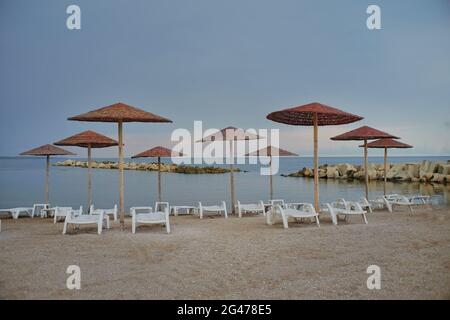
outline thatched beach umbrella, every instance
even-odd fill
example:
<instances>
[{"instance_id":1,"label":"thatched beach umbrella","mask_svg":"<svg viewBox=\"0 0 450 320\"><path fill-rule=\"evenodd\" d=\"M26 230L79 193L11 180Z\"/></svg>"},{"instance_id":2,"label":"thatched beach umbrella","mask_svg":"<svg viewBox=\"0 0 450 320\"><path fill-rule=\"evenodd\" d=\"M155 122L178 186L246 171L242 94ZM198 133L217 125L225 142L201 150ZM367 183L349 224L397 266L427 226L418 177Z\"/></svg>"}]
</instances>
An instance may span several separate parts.
<instances>
[{"instance_id":1,"label":"thatched beach umbrella","mask_svg":"<svg viewBox=\"0 0 450 320\"><path fill-rule=\"evenodd\" d=\"M413 146L391 139L385 138L384 139L380 139L369 143L367 144L367 148L379 148L384 149L384 193L386 196L386 188L387 176L386 178L387 170L387 149L392 148L412 148ZM359 146L364 148L364 145Z\"/></svg>"},{"instance_id":2,"label":"thatched beach umbrella","mask_svg":"<svg viewBox=\"0 0 450 320\"><path fill-rule=\"evenodd\" d=\"M235 213L235 206L236 202L234 184L234 164L233 166L234 158L234 142L240 140L252 140L261 138L258 135L250 133L240 128L230 126L225 128L224 128L217 132L206 137L201 140L201 142L226 141L230 141L230 157L231 161L230 164L230 187L231 203L231 207L232 213Z\"/></svg>"},{"instance_id":3,"label":"thatched beach umbrella","mask_svg":"<svg viewBox=\"0 0 450 320\"><path fill-rule=\"evenodd\" d=\"M119 168L120 184L119 188L120 194L120 219L122 230L124 226L124 184L123 161L124 156L123 153L123 122L150 122L163 123L172 122L171 120L122 103L117 103L112 105L91 111L83 114L68 118L68 120L98 122L114 122L118 123L118 134Z\"/></svg>"},{"instance_id":4,"label":"thatched beach umbrella","mask_svg":"<svg viewBox=\"0 0 450 320\"><path fill-rule=\"evenodd\" d=\"M75 146L80 147L87 148L88 158L88 204L87 208L89 209L92 204L92 157L91 148L104 148L118 145L118 142L106 136L100 134L93 131L88 130L54 143L55 145L66 146Z\"/></svg>"},{"instance_id":5,"label":"thatched beach umbrella","mask_svg":"<svg viewBox=\"0 0 450 320\"><path fill-rule=\"evenodd\" d=\"M272 164L272 157L292 157L297 156L299 155L286 150L272 146L268 146L268 147L258 150L252 153L247 154L246 156L258 156L263 157L268 156L270 160L269 161L270 165L269 184L269 197L271 201L273 198L273 185Z\"/></svg>"},{"instance_id":6,"label":"thatched beach umbrella","mask_svg":"<svg viewBox=\"0 0 450 320\"><path fill-rule=\"evenodd\" d=\"M161 146L158 146L140 153L133 156L130 158L141 158L148 157L152 158L156 157L158 162L158 201L160 202L162 201L161 182L161 157L178 157L183 156L179 153L173 152L169 149Z\"/></svg>"},{"instance_id":7,"label":"thatched beach umbrella","mask_svg":"<svg viewBox=\"0 0 450 320\"><path fill-rule=\"evenodd\" d=\"M319 209L318 172L318 126L338 125L351 123L362 119L364 118L320 103L315 102L308 104L273 112L268 115L267 119L274 121L291 125L308 126L314 126L314 136L313 140L314 146L314 205L317 212Z\"/></svg>"},{"instance_id":8,"label":"thatched beach umbrella","mask_svg":"<svg viewBox=\"0 0 450 320\"><path fill-rule=\"evenodd\" d=\"M372 140L386 138L400 139L396 137L387 133L367 126L364 126L348 132L331 138L331 140L339 141L346 140L353 140L364 141L364 160L365 182L365 194L367 200L368 198L368 158L367 141Z\"/></svg>"},{"instance_id":9,"label":"thatched beach umbrella","mask_svg":"<svg viewBox=\"0 0 450 320\"><path fill-rule=\"evenodd\" d=\"M50 156L63 155L74 155L74 153L68 151L58 147L48 144L36 148L31 150L20 153L20 155L35 156L46 156L46 165L45 188L45 203L48 204L49 202L49 174L50 160Z\"/></svg>"}]
</instances>

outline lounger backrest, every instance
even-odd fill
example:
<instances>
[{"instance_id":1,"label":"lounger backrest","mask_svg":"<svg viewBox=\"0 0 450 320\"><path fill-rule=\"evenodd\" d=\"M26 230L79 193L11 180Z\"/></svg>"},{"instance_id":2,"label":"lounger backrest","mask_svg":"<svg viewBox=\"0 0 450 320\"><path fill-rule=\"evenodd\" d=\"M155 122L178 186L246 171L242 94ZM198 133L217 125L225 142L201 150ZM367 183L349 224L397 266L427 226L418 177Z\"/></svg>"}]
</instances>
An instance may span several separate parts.
<instances>
[{"instance_id":1,"label":"lounger backrest","mask_svg":"<svg viewBox=\"0 0 450 320\"><path fill-rule=\"evenodd\" d=\"M289 203L285 205L289 208L301 211L311 212L315 212L315 210L314 206L310 203Z\"/></svg>"},{"instance_id":2,"label":"lounger backrest","mask_svg":"<svg viewBox=\"0 0 450 320\"><path fill-rule=\"evenodd\" d=\"M361 197L358 202L362 205L366 206L370 205L370 204L366 198L365 197Z\"/></svg>"},{"instance_id":3,"label":"lounger backrest","mask_svg":"<svg viewBox=\"0 0 450 320\"><path fill-rule=\"evenodd\" d=\"M32 215L34 216L40 214L41 210L44 209L48 209L48 204L34 204L33 206Z\"/></svg>"},{"instance_id":4,"label":"lounger backrest","mask_svg":"<svg viewBox=\"0 0 450 320\"><path fill-rule=\"evenodd\" d=\"M403 196L399 196L396 198L396 202L400 203L404 203L406 204L411 203L409 199L407 197Z\"/></svg>"},{"instance_id":5,"label":"lounger backrest","mask_svg":"<svg viewBox=\"0 0 450 320\"><path fill-rule=\"evenodd\" d=\"M351 201L353 202L347 202L348 206L347 210L358 211L365 211L362 208L360 203L359 202L355 202Z\"/></svg>"},{"instance_id":6,"label":"lounger backrest","mask_svg":"<svg viewBox=\"0 0 450 320\"><path fill-rule=\"evenodd\" d=\"M155 212L164 212L169 211L169 203L167 202L156 202L155 205Z\"/></svg>"},{"instance_id":7,"label":"lounger backrest","mask_svg":"<svg viewBox=\"0 0 450 320\"><path fill-rule=\"evenodd\" d=\"M270 200L270 204L273 206L279 205L284 208L285 206L285 201L281 199L272 199L274 200Z\"/></svg>"},{"instance_id":8,"label":"lounger backrest","mask_svg":"<svg viewBox=\"0 0 450 320\"><path fill-rule=\"evenodd\" d=\"M135 214L144 213L149 213L153 212L152 207L148 206L150 207L134 207L130 208L131 213L133 214L133 211Z\"/></svg>"}]
</instances>

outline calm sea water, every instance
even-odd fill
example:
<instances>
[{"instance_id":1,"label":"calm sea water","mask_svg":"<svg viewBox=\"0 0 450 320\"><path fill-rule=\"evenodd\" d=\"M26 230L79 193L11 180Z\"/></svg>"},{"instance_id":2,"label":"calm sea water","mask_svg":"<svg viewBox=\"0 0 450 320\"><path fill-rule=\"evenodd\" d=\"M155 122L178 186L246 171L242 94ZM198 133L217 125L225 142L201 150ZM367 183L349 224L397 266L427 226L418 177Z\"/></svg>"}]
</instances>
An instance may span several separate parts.
<instances>
[{"instance_id":1,"label":"calm sea water","mask_svg":"<svg viewBox=\"0 0 450 320\"><path fill-rule=\"evenodd\" d=\"M10 157L0 158L0 209L21 206L28 206L44 201L45 158ZM163 199L174 205L196 205L199 200L210 205L222 200L229 202L229 174L192 175L171 173L162 173ZM82 168L52 166L50 172L50 201L52 205L79 207L87 202L87 170ZM291 202L313 202L313 179L280 177L280 174L294 172L306 166L312 167L312 158L308 157L280 158L280 172L274 178L274 198L281 198ZM125 207L152 205L156 200L157 172L125 171ZM237 165L248 172L235 173L235 182L237 199L243 202L250 202L269 199L269 177L259 175L259 165ZM107 208L118 202L118 175L117 170L93 169L93 196L96 207ZM357 199L364 194L364 184L358 181L352 182L328 180L321 180L319 185L320 193L320 202L332 201L338 198ZM450 186L437 184L401 183L388 183L387 188L388 193L416 194L418 193L436 196L435 201L445 205L450 205ZM343 163L362 164L362 157L321 157L320 163L338 164ZM418 162L425 159L432 160L447 161L450 157L392 157L388 160L392 163L403 162ZM383 194L383 182L375 181L370 183L370 197L374 198ZM382 157L370 157L370 163L382 163ZM65 159L59 158L52 158L52 163ZM95 159L115 161L117 159Z\"/></svg>"}]
</instances>

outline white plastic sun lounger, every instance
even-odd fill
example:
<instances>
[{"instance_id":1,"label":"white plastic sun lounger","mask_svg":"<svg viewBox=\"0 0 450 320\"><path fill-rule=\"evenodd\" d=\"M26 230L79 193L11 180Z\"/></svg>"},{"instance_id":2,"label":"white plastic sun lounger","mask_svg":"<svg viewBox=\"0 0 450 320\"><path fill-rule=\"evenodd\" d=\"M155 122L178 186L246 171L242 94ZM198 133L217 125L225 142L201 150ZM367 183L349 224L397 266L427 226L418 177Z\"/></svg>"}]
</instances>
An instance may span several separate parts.
<instances>
[{"instance_id":1,"label":"white plastic sun lounger","mask_svg":"<svg viewBox=\"0 0 450 320\"><path fill-rule=\"evenodd\" d=\"M373 214L372 205L365 197L361 197L358 201L358 202L363 210L365 210Z\"/></svg>"},{"instance_id":2,"label":"white plastic sun lounger","mask_svg":"<svg viewBox=\"0 0 450 320\"><path fill-rule=\"evenodd\" d=\"M313 218L318 226L320 226L318 215L315 210L313 205L309 203L289 203L284 207L278 204L273 206L271 210L267 213L266 217L266 221L268 225L273 225L277 216L281 217L283 223L283 227L287 230L289 219L293 219L296 220L308 218L309 219Z\"/></svg>"},{"instance_id":3,"label":"white plastic sun lounger","mask_svg":"<svg viewBox=\"0 0 450 320\"><path fill-rule=\"evenodd\" d=\"M170 211L169 209L170 214L172 214L176 216L183 214L184 215L194 214L198 213L198 208L194 206L184 205L177 205L173 206L170 206Z\"/></svg>"},{"instance_id":4,"label":"white plastic sun lounger","mask_svg":"<svg viewBox=\"0 0 450 320\"><path fill-rule=\"evenodd\" d=\"M206 212L214 212L220 215L223 214L225 218L228 218L228 215L225 200L224 202L223 200L221 205L204 206L200 201L199 203L199 213L200 219L204 219L203 218Z\"/></svg>"},{"instance_id":5,"label":"white plastic sun lounger","mask_svg":"<svg viewBox=\"0 0 450 320\"><path fill-rule=\"evenodd\" d=\"M165 225L168 235L171 231L170 227L169 214L169 202L156 202L155 207L155 211L152 210L152 207L132 207L130 210L132 218L132 233L134 234L138 225L141 224L160 224Z\"/></svg>"},{"instance_id":6,"label":"white plastic sun lounger","mask_svg":"<svg viewBox=\"0 0 450 320\"><path fill-rule=\"evenodd\" d=\"M338 219L340 215L344 216L346 221L348 216L357 215L361 215L365 224L369 224L368 223L366 216L367 211L364 210L359 202L346 201L340 198L337 202L329 203L324 203L322 206L321 213L325 213L330 215L334 225L338 225Z\"/></svg>"},{"instance_id":7,"label":"white plastic sun lounger","mask_svg":"<svg viewBox=\"0 0 450 320\"><path fill-rule=\"evenodd\" d=\"M389 212L393 212L395 208L395 206L401 207L405 207L405 206L409 208L410 212L413 212L413 206L418 205L418 204L412 201L405 196L396 194L394 195L389 195L383 196L383 199L387 208Z\"/></svg>"},{"instance_id":8,"label":"white plastic sun lounger","mask_svg":"<svg viewBox=\"0 0 450 320\"><path fill-rule=\"evenodd\" d=\"M239 201L237 201L237 209L239 218L241 218L243 213L249 213L247 212L256 213L260 213L264 215L265 217L265 212L264 205L263 201L260 201L256 204L243 204Z\"/></svg>"},{"instance_id":9,"label":"white plastic sun lounger","mask_svg":"<svg viewBox=\"0 0 450 320\"><path fill-rule=\"evenodd\" d=\"M33 208L31 207L18 207L16 208L4 209L0 209L0 212L5 212L10 213L13 219L18 219L21 213L24 213L29 216L32 217L32 212Z\"/></svg>"},{"instance_id":10,"label":"white plastic sun lounger","mask_svg":"<svg viewBox=\"0 0 450 320\"><path fill-rule=\"evenodd\" d=\"M264 204L265 209L266 213L270 211L275 205L279 205L284 208L285 206L285 201L282 199L272 199L274 200L269 200L269 202Z\"/></svg>"},{"instance_id":11,"label":"white plastic sun lounger","mask_svg":"<svg viewBox=\"0 0 450 320\"><path fill-rule=\"evenodd\" d=\"M88 224L93 224L97 225L97 231L99 235L102 233L103 228L103 224L105 224L107 229L111 228L110 227L109 216L101 212L97 214L93 215L85 214L79 214L80 210L65 210L66 214L63 231L63 234L66 234L68 225L73 224L76 226Z\"/></svg>"},{"instance_id":12,"label":"white plastic sun lounger","mask_svg":"<svg viewBox=\"0 0 450 320\"><path fill-rule=\"evenodd\" d=\"M54 210L54 223L55 225L59 218L65 218L68 214L77 215L81 215L82 213L82 206L80 206L79 210L73 210L72 207L55 207Z\"/></svg>"},{"instance_id":13,"label":"white plastic sun lounger","mask_svg":"<svg viewBox=\"0 0 450 320\"><path fill-rule=\"evenodd\" d=\"M89 210L89 214L92 215L96 215L102 213L108 215L112 215L113 217L114 222L117 222L118 220L118 212L117 205L114 205L114 208L110 209L94 209L94 205L91 205Z\"/></svg>"}]
</instances>

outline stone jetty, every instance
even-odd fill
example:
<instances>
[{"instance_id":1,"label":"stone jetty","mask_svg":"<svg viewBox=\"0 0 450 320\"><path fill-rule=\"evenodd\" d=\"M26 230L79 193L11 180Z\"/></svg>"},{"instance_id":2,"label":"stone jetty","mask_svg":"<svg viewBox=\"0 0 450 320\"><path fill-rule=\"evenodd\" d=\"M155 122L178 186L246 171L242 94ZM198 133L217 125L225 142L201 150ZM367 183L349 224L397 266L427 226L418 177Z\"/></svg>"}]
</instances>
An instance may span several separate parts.
<instances>
[{"instance_id":1,"label":"stone jetty","mask_svg":"<svg viewBox=\"0 0 450 320\"><path fill-rule=\"evenodd\" d=\"M188 174L218 174L230 172L229 168L225 168L210 166L195 166L183 165L169 164L161 163L161 172L168 172ZM158 170L158 163L146 163L128 162L124 162L124 170L154 171ZM104 161L92 161L92 169L118 169L118 162ZM68 160L57 162L52 165L56 166L73 167L87 168L87 161ZM242 171L236 168L233 170L236 172Z\"/></svg>"},{"instance_id":2,"label":"stone jetty","mask_svg":"<svg viewBox=\"0 0 450 320\"><path fill-rule=\"evenodd\" d=\"M388 165L387 175L386 176L388 181L422 182L443 183L450 183L450 159L446 162L441 162L425 160L419 163L395 163ZM320 178L326 179L363 180L365 175L364 167L360 165L353 165L346 162L341 164L326 164L319 166L318 174ZM368 174L370 180L384 180L384 168L383 164L373 164L369 163ZM313 168L304 168L297 172L282 176L293 177L314 177Z\"/></svg>"}]
</instances>

